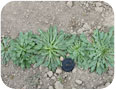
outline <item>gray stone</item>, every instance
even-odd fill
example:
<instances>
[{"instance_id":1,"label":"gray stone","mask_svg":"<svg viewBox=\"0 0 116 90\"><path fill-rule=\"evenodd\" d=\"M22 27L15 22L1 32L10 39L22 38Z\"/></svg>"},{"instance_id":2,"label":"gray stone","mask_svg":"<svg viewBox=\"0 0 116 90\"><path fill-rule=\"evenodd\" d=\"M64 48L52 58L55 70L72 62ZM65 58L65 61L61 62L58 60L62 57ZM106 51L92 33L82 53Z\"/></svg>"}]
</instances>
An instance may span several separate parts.
<instances>
[{"instance_id":1,"label":"gray stone","mask_svg":"<svg viewBox=\"0 0 116 90\"><path fill-rule=\"evenodd\" d=\"M21 89L26 89L28 87L26 86L25 86Z\"/></svg>"},{"instance_id":2,"label":"gray stone","mask_svg":"<svg viewBox=\"0 0 116 90\"><path fill-rule=\"evenodd\" d=\"M53 86L49 86L49 89L54 89Z\"/></svg>"},{"instance_id":3,"label":"gray stone","mask_svg":"<svg viewBox=\"0 0 116 90\"><path fill-rule=\"evenodd\" d=\"M97 26L97 29L100 29L101 27L102 26Z\"/></svg>"},{"instance_id":4,"label":"gray stone","mask_svg":"<svg viewBox=\"0 0 116 90\"><path fill-rule=\"evenodd\" d=\"M81 80L77 80L75 81L76 83L77 84L81 85L82 83L82 81Z\"/></svg>"},{"instance_id":5,"label":"gray stone","mask_svg":"<svg viewBox=\"0 0 116 90\"><path fill-rule=\"evenodd\" d=\"M67 4L67 5L70 9L73 5L73 2L72 1L68 1Z\"/></svg>"},{"instance_id":6,"label":"gray stone","mask_svg":"<svg viewBox=\"0 0 116 90\"><path fill-rule=\"evenodd\" d=\"M85 23L82 28L78 29L77 33L81 34L81 33L89 31L90 33L91 29L90 25L89 25L86 23Z\"/></svg>"},{"instance_id":7,"label":"gray stone","mask_svg":"<svg viewBox=\"0 0 116 90\"><path fill-rule=\"evenodd\" d=\"M57 68L56 71L57 74L63 73L62 72L61 68Z\"/></svg>"},{"instance_id":8,"label":"gray stone","mask_svg":"<svg viewBox=\"0 0 116 90\"><path fill-rule=\"evenodd\" d=\"M8 29L7 33L9 34L10 32Z\"/></svg>"},{"instance_id":9,"label":"gray stone","mask_svg":"<svg viewBox=\"0 0 116 90\"><path fill-rule=\"evenodd\" d=\"M78 29L77 33L81 34L82 33L83 33L85 29L82 27L83 28Z\"/></svg>"},{"instance_id":10,"label":"gray stone","mask_svg":"<svg viewBox=\"0 0 116 90\"><path fill-rule=\"evenodd\" d=\"M71 33L73 33L73 30L70 30Z\"/></svg>"},{"instance_id":11,"label":"gray stone","mask_svg":"<svg viewBox=\"0 0 116 90\"><path fill-rule=\"evenodd\" d=\"M54 76L51 77L52 80L56 80L56 77Z\"/></svg>"},{"instance_id":12,"label":"gray stone","mask_svg":"<svg viewBox=\"0 0 116 90\"><path fill-rule=\"evenodd\" d=\"M48 81L49 79L47 76L46 80Z\"/></svg>"},{"instance_id":13,"label":"gray stone","mask_svg":"<svg viewBox=\"0 0 116 90\"><path fill-rule=\"evenodd\" d=\"M63 77L64 79L68 77L68 75L66 73Z\"/></svg>"},{"instance_id":14,"label":"gray stone","mask_svg":"<svg viewBox=\"0 0 116 90\"><path fill-rule=\"evenodd\" d=\"M40 85L42 85L42 81L40 81Z\"/></svg>"},{"instance_id":15,"label":"gray stone","mask_svg":"<svg viewBox=\"0 0 116 90\"><path fill-rule=\"evenodd\" d=\"M112 83L107 82L105 85L106 87L110 85Z\"/></svg>"},{"instance_id":16,"label":"gray stone","mask_svg":"<svg viewBox=\"0 0 116 90\"><path fill-rule=\"evenodd\" d=\"M71 77L69 77L68 80L71 80Z\"/></svg>"},{"instance_id":17,"label":"gray stone","mask_svg":"<svg viewBox=\"0 0 116 90\"><path fill-rule=\"evenodd\" d=\"M54 76L57 77L57 75L58 74L54 73Z\"/></svg>"},{"instance_id":18,"label":"gray stone","mask_svg":"<svg viewBox=\"0 0 116 90\"><path fill-rule=\"evenodd\" d=\"M39 84L37 88L40 89L41 87Z\"/></svg>"},{"instance_id":19,"label":"gray stone","mask_svg":"<svg viewBox=\"0 0 116 90\"><path fill-rule=\"evenodd\" d=\"M44 77L47 77L47 74L45 74Z\"/></svg>"},{"instance_id":20,"label":"gray stone","mask_svg":"<svg viewBox=\"0 0 116 90\"><path fill-rule=\"evenodd\" d=\"M96 88L98 89L102 89L106 87L103 85L100 86Z\"/></svg>"},{"instance_id":21,"label":"gray stone","mask_svg":"<svg viewBox=\"0 0 116 90\"><path fill-rule=\"evenodd\" d=\"M96 7L100 7L102 4L99 2L97 2L96 5Z\"/></svg>"},{"instance_id":22,"label":"gray stone","mask_svg":"<svg viewBox=\"0 0 116 90\"><path fill-rule=\"evenodd\" d=\"M89 7L89 5L90 4L86 3L86 7Z\"/></svg>"},{"instance_id":23,"label":"gray stone","mask_svg":"<svg viewBox=\"0 0 116 90\"><path fill-rule=\"evenodd\" d=\"M63 89L63 85L59 82L61 81L56 81L55 86L56 89Z\"/></svg>"},{"instance_id":24,"label":"gray stone","mask_svg":"<svg viewBox=\"0 0 116 90\"><path fill-rule=\"evenodd\" d=\"M103 10L103 8L101 7L97 7L94 9L98 12L102 12Z\"/></svg>"},{"instance_id":25,"label":"gray stone","mask_svg":"<svg viewBox=\"0 0 116 90\"><path fill-rule=\"evenodd\" d=\"M77 69L75 67L72 71L72 73L76 73Z\"/></svg>"},{"instance_id":26,"label":"gray stone","mask_svg":"<svg viewBox=\"0 0 116 90\"><path fill-rule=\"evenodd\" d=\"M90 29L91 28L86 22L83 26L84 29Z\"/></svg>"},{"instance_id":27,"label":"gray stone","mask_svg":"<svg viewBox=\"0 0 116 90\"><path fill-rule=\"evenodd\" d=\"M39 66L39 70L41 71L45 68L43 66Z\"/></svg>"},{"instance_id":28,"label":"gray stone","mask_svg":"<svg viewBox=\"0 0 116 90\"><path fill-rule=\"evenodd\" d=\"M53 73L54 72L50 71L46 73L48 74L47 75L50 77L52 77Z\"/></svg>"}]
</instances>

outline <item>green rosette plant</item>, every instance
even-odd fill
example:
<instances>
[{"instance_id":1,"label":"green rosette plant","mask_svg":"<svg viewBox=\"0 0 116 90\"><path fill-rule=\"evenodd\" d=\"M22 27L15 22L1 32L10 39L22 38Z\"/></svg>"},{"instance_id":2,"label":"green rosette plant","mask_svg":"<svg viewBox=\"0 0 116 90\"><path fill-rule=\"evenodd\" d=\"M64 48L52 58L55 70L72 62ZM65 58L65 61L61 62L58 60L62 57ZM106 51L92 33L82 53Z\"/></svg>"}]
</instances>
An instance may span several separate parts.
<instances>
[{"instance_id":1,"label":"green rosette plant","mask_svg":"<svg viewBox=\"0 0 116 90\"><path fill-rule=\"evenodd\" d=\"M88 55L88 50L86 50L88 44L89 46L90 43L87 39L87 38L84 34L83 32L80 36L80 37L76 35L72 44L72 45L69 46L67 50L67 51L69 54L68 58L69 57L72 58L75 62L79 68L88 69L89 65L88 64L88 58L89 60Z\"/></svg>"},{"instance_id":2,"label":"green rosette plant","mask_svg":"<svg viewBox=\"0 0 116 90\"><path fill-rule=\"evenodd\" d=\"M7 37L3 37L1 41L1 54L2 60L2 64L7 64L7 62L11 59L10 54L10 43L9 45L11 38Z\"/></svg>"},{"instance_id":3,"label":"green rosette plant","mask_svg":"<svg viewBox=\"0 0 116 90\"><path fill-rule=\"evenodd\" d=\"M61 56L65 57L66 55L66 51L68 46L69 46L72 41L71 41L72 39L69 40L69 38L70 36L66 34L62 31L61 30L58 34L57 29L57 28L55 25L54 27L50 26L47 32L43 32L43 31L39 29L39 33L40 33L37 37L36 35L37 40L36 41L37 45L35 47L36 53L38 56L39 57L36 64L35 65L36 67L40 65L47 66L50 70L55 71L57 67L62 65L60 60L59 59L60 55Z\"/></svg>"},{"instance_id":4,"label":"green rosette plant","mask_svg":"<svg viewBox=\"0 0 116 90\"><path fill-rule=\"evenodd\" d=\"M22 69L29 68L30 68L31 64L34 64L36 60L37 57L34 55L34 48L35 44L34 39L35 35L31 32L28 32L24 33L20 32L19 36L15 39L11 40L10 44L11 48L11 53L10 51L11 58L14 64L19 65L17 66L21 66Z\"/></svg>"},{"instance_id":5,"label":"green rosette plant","mask_svg":"<svg viewBox=\"0 0 116 90\"><path fill-rule=\"evenodd\" d=\"M101 74L106 71L107 71L108 67L111 66L113 67L114 63L114 32L113 34L114 28L112 28L114 27L110 28L109 32L103 33L105 32L100 32L99 30L95 30L92 37L92 42L89 49L90 50L89 55L89 59L90 57L89 64L90 62L89 67L91 72L95 71L99 74Z\"/></svg>"},{"instance_id":6,"label":"green rosette plant","mask_svg":"<svg viewBox=\"0 0 116 90\"><path fill-rule=\"evenodd\" d=\"M17 37L18 38L12 39L8 37L3 37L1 41L1 51L2 63L5 64L10 60L12 60L14 64L18 65L19 66L24 69L26 68L30 68L30 67L33 63L35 67L42 65L47 67L54 72L58 66L62 66L62 64L59 58L61 57L61 56L65 58L67 57L72 58L79 68L87 69L89 68L91 72L95 72L94 71L99 74L101 74L106 71L107 71L110 66L114 67L114 27L110 28L109 32L102 32L98 30L95 30L92 36L91 41L88 41L87 38L83 32L81 35L71 34L67 34L62 31L64 30L59 31L58 33L57 28L55 25L54 27L50 26L48 30L46 32L39 29L39 35L35 34L31 33L33 32L28 32L24 33L20 32L19 36Z\"/></svg>"}]
</instances>

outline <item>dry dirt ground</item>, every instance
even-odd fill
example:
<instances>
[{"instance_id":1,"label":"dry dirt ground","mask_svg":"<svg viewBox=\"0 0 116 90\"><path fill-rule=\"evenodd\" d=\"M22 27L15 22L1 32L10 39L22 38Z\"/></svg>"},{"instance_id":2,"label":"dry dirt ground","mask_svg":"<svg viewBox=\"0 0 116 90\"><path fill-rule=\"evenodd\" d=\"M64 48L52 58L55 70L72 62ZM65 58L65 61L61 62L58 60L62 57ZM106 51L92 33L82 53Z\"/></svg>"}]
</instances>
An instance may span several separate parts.
<instances>
[{"instance_id":1,"label":"dry dirt ground","mask_svg":"<svg viewBox=\"0 0 116 90\"><path fill-rule=\"evenodd\" d=\"M83 32L85 32L89 39L90 37L93 32L93 30L97 28L106 32L108 31L109 27L113 26L114 22L114 14L112 8L108 3L102 2L79 2L81 1L73 2L68 2L64 1L60 2L29 2L25 1L27 2L11 2L4 6L4 7L1 13L2 15L2 24L1 28L2 32L2 36L12 36L10 37L14 38L17 36L20 31L25 32L31 30L35 33L36 33L38 28L45 30L51 25L57 25L59 29L63 29L65 32L70 33L75 33L79 34ZM99 75L95 73L90 73L89 70L85 70L79 69L76 66L73 71L68 73L63 71L59 68L58 67L57 72L53 73L50 71L45 67L40 66L39 68L33 68L27 69L23 71L21 68L16 66L10 61L7 65L2 65L1 68L1 76L3 81L8 87L13 88L40 88L45 89L50 88L48 89L57 88L75 89L82 88L86 88L84 89L93 88L103 88L108 86L112 82L114 74L114 72L113 68L109 68L109 70L105 73L101 75Z\"/></svg>"}]
</instances>

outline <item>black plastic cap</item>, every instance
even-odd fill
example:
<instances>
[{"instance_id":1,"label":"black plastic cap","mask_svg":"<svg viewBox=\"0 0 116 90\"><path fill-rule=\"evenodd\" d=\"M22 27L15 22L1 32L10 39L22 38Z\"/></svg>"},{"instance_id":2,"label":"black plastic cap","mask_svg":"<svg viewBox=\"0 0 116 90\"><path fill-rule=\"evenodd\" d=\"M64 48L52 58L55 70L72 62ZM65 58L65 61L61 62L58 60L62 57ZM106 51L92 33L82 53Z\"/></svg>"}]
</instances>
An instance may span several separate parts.
<instances>
[{"instance_id":1,"label":"black plastic cap","mask_svg":"<svg viewBox=\"0 0 116 90\"><path fill-rule=\"evenodd\" d=\"M72 71L75 65L74 61L70 58L65 58L62 62L62 69L67 72L68 72Z\"/></svg>"}]
</instances>

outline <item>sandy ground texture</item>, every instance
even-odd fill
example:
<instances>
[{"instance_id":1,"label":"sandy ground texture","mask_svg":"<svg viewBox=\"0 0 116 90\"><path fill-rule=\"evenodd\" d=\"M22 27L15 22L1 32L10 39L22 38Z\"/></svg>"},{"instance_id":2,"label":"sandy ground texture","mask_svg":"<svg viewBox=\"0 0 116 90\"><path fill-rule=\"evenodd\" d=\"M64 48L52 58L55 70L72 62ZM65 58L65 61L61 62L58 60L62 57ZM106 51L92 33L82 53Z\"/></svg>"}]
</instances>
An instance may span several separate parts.
<instances>
[{"instance_id":1,"label":"sandy ground texture","mask_svg":"<svg viewBox=\"0 0 116 90\"><path fill-rule=\"evenodd\" d=\"M109 28L109 27L113 26L114 22L114 14L112 8L108 3L102 2L79 2L81 1L73 2L66 2L68 1L62 2L44 2L40 1L42 2L11 2L4 6L4 7L1 13L2 15L2 37L5 36L10 36L13 38L17 37L17 36L20 31L25 32L31 30L35 33L36 33L38 28L45 30L51 25L57 25L59 29L63 29L66 33L75 33L79 34L83 32L85 32L89 39L90 37L93 32L93 30L97 28L102 31L107 32ZM74 89L78 89L86 88L84 89L93 88L103 88L108 86L112 82L114 74L114 72L113 68L109 68L109 70L105 73L101 75L99 75L95 73L90 73L89 70L85 70L79 69L75 67L72 72L65 72L60 69L62 68L57 68L56 72L54 73L48 70L48 68L44 67L41 66L37 68L33 68L33 65L30 69L26 69L24 72L20 67L14 66L11 60L7 65L2 65L1 68L1 76L3 81L8 87L13 88L33 88L50 89L54 88L55 89L59 88Z\"/></svg>"}]
</instances>

